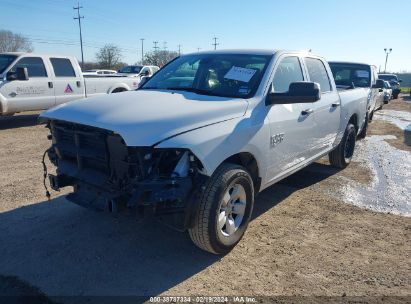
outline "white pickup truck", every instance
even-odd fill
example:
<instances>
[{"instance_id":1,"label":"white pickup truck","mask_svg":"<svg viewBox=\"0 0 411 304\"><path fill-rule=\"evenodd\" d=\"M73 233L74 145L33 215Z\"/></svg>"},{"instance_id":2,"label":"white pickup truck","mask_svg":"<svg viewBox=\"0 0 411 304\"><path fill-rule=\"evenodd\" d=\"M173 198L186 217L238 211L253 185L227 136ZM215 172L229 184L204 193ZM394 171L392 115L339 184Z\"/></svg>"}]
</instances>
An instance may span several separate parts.
<instances>
[{"instance_id":1,"label":"white pickup truck","mask_svg":"<svg viewBox=\"0 0 411 304\"><path fill-rule=\"evenodd\" d=\"M126 77L90 77L84 78L77 60L73 57L69 57L48 55L42 55L31 53L0 53L0 115L11 115L17 112L48 109L56 105L90 96L101 94L114 93L136 89L138 86L139 81L134 78Z\"/></svg>"},{"instance_id":2,"label":"white pickup truck","mask_svg":"<svg viewBox=\"0 0 411 304\"><path fill-rule=\"evenodd\" d=\"M253 208L255 195L275 183L327 154L332 165L342 168L348 165L353 155L357 135L362 134L366 125L367 91L361 88L338 92L328 64L323 58L305 52L246 50L206 52L184 55L171 62L149 79L145 79L140 89L133 92L91 98L58 106L42 114L40 118L51 130L52 146L46 151L50 160L57 168L57 175L49 175L51 187L56 190L66 186L73 186L75 191L66 198L83 206L115 212L126 210L130 212L172 216L184 228L188 229L191 238L198 247L213 253L226 253L239 242L249 223Z\"/></svg>"}]
</instances>

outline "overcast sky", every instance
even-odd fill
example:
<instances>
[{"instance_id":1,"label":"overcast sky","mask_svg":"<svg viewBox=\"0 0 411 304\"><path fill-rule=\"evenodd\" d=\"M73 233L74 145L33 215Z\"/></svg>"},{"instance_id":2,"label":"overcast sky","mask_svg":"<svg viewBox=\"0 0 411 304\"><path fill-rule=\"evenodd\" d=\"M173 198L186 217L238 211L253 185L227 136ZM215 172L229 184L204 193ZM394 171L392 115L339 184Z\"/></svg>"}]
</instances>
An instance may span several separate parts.
<instances>
[{"instance_id":1,"label":"overcast sky","mask_svg":"<svg viewBox=\"0 0 411 304\"><path fill-rule=\"evenodd\" d=\"M153 41L159 41L158 46L170 50L177 50L180 43L183 53L196 52L198 48L205 50L211 49L214 36L218 37L219 49L243 48L253 48L305 50L309 49L329 60L345 60L372 63L384 70L385 55L384 48L393 48L392 52L389 56L387 70L398 72L404 70L411 71L411 1L407 0L365 0L328 1L316 0L305 1L289 0L285 1L263 0L209 0L205 1L183 0L82 0L83 39L85 46L85 61L94 61L97 50L106 43L113 43L121 48L124 61L132 64L141 59L141 38L145 38L144 45L145 52L153 50ZM77 13L72 9L78 1L64 0L0 0L0 29L5 29L20 33L31 39L37 52L80 56L78 25L73 18Z\"/></svg>"}]
</instances>

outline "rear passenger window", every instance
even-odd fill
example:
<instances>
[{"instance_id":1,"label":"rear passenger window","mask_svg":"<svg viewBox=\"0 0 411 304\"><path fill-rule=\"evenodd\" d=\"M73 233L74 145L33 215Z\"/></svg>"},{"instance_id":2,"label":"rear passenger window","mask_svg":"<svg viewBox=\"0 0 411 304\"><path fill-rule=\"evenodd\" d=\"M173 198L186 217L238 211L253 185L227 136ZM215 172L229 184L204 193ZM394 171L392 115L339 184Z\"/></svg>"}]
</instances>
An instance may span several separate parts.
<instances>
[{"instance_id":1,"label":"rear passenger window","mask_svg":"<svg viewBox=\"0 0 411 304\"><path fill-rule=\"evenodd\" d=\"M321 92L326 92L331 91L331 87L328 75L324 65L322 61L318 59L312 58L305 58L305 61L307 66L308 72L310 79L310 81L315 82L320 84Z\"/></svg>"},{"instance_id":2,"label":"rear passenger window","mask_svg":"<svg viewBox=\"0 0 411 304\"><path fill-rule=\"evenodd\" d=\"M298 57L287 57L282 59L278 66L274 75L273 81L274 91L277 92L287 92L291 83L294 82L299 82L304 81L300 63Z\"/></svg>"},{"instance_id":3,"label":"rear passenger window","mask_svg":"<svg viewBox=\"0 0 411 304\"><path fill-rule=\"evenodd\" d=\"M47 73L44 64L43 60L39 57L24 57L17 62L10 71L15 72L18 67L27 68L29 78L40 77L47 77Z\"/></svg>"},{"instance_id":4,"label":"rear passenger window","mask_svg":"<svg viewBox=\"0 0 411 304\"><path fill-rule=\"evenodd\" d=\"M50 58L51 63L53 67L54 71L56 77L76 77L75 72L69 59L63 58Z\"/></svg>"}]
</instances>

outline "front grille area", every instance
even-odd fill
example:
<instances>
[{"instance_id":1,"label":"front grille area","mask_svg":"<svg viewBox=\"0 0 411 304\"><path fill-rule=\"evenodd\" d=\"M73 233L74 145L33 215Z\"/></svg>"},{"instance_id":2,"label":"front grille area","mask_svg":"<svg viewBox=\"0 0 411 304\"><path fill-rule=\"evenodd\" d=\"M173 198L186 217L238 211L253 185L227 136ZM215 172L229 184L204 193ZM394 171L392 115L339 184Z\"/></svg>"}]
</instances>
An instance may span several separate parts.
<instances>
[{"instance_id":1,"label":"front grille area","mask_svg":"<svg viewBox=\"0 0 411 304\"><path fill-rule=\"evenodd\" d=\"M109 131L97 128L77 124L58 121L53 121L50 125L53 141L54 150L57 156L58 166L59 173L72 177L87 183L102 186L108 182L112 182L120 178L116 172L112 162L123 162L126 166L127 158L127 148L121 137ZM120 153L113 153L113 150L120 151Z\"/></svg>"}]
</instances>

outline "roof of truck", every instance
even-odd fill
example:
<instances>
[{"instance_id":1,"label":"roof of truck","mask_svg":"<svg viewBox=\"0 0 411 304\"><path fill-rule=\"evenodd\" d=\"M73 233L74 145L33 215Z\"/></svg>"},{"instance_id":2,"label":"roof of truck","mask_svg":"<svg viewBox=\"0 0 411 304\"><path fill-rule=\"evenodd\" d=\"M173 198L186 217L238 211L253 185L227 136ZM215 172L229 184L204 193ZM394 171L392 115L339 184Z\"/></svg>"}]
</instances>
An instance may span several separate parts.
<instances>
[{"instance_id":1,"label":"roof of truck","mask_svg":"<svg viewBox=\"0 0 411 304\"><path fill-rule=\"evenodd\" d=\"M271 49L226 49L222 50L212 50L190 53L190 55L193 54L244 54L263 55L272 55L276 53L307 53L310 51L306 50L291 50ZM317 56L313 53L309 53L311 54Z\"/></svg>"},{"instance_id":2,"label":"roof of truck","mask_svg":"<svg viewBox=\"0 0 411 304\"><path fill-rule=\"evenodd\" d=\"M361 62L357 62L345 61L336 61L330 60L332 61L328 61L330 65L331 63L340 64L350 64L363 65L370 66L374 66L376 65Z\"/></svg>"}]
</instances>

